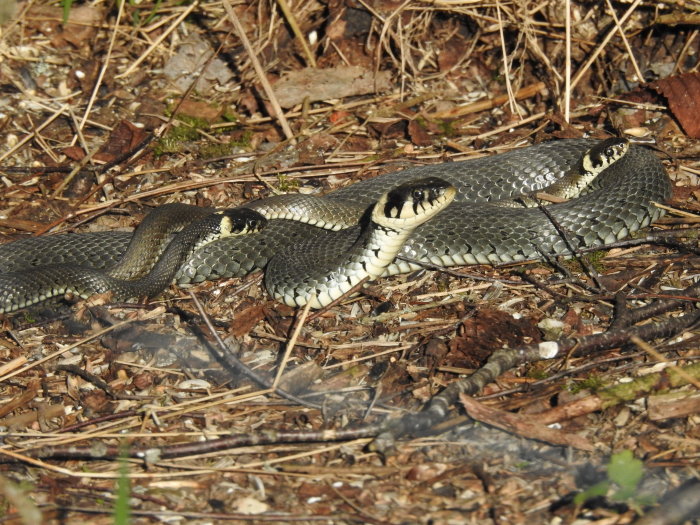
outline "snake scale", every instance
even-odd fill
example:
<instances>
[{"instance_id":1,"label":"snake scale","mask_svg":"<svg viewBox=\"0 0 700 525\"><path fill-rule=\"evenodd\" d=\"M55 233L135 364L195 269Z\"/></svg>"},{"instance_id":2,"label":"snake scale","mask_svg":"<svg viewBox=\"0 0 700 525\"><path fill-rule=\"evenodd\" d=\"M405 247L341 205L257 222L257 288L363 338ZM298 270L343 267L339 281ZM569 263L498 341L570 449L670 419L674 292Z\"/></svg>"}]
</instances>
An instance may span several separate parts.
<instances>
[{"instance_id":1,"label":"snake scale","mask_svg":"<svg viewBox=\"0 0 700 525\"><path fill-rule=\"evenodd\" d=\"M178 271L175 282L183 284L244 275L256 269L266 268L266 285L295 288L298 268L322 268L354 246L362 234L368 209L391 189L408 182L431 177L442 179L457 189L454 201L436 216L416 228L403 243L397 258L386 267L383 275L403 273L420 267L412 261L423 261L443 266L500 263L540 259L545 255L571 255L571 249L601 246L623 238L660 217L663 213L653 202L665 202L671 195L671 185L661 161L648 149L635 145L601 174L587 193L570 201L549 206L550 217L538 208L505 208L492 203L540 190L576 168L584 154L599 142L587 139L570 139L549 142L488 157L409 168L360 182L329 193L322 199L332 208L337 204L363 218L355 225L337 232L286 219L271 220L257 233L227 237L205 245L194 252ZM101 268L109 267L124 252L131 237L130 232L96 232L84 234L67 234L26 239L0 246L0 312L19 309L15 301L3 301L3 295L13 288L15 272L43 272L41 266L66 263ZM311 288L324 276L303 278ZM293 298L284 302L297 304Z\"/></svg>"}]
</instances>

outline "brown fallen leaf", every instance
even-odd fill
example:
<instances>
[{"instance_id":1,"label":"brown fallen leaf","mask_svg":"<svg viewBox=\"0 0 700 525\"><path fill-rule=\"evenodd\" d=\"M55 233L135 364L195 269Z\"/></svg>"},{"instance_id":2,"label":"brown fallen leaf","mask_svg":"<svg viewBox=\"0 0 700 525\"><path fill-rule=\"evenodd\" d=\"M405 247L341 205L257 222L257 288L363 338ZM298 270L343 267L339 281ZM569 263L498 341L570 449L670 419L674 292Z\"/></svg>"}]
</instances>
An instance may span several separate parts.
<instances>
[{"instance_id":1,"label":"brown fallen leaf","mask_svg":"<svg viewBox=\"0 0 700 525\"><path fill-rule=\"evenodd\" d=\"M100 148L93 158L98 161L109 162L129 151L133 149L144 139L146 134L143 129L138 127L126 120L122 120L112 131L107 140Z\"/></svg>"},{"instance_id":2,"label":"brown fallen leaf","mask_svg":"<svg viewBox=\"0 0 700 525\"><path fill-rule=\"evenodd\" d=\"M668 101L671 111L689 137L694 138L700 138L700 72L677 75L658 80L649 84L650 87L665 97Z\"/></svg>"},{"instance_id":3,"label":"brown fallen leaf","mask_svg":"<svg viewBox=\"0 0 700 525\"><path fill-rule=\"evenodd\" d=\"M255 304L245 307L237 312L231 322L230 326L231 334L235 337L242 337L248 334L257 323L264 318L264 308L262 304Z\"/></svg>"},{"instance_id":4,"label":"brown fallen leaf","mask_svg":"<svg viewBox=\"0 0 700 525\"><path fill-rule=\"evenodd\" d=\"M375 74L373 71L357 66L343 66L334 68L323 69L309 68L285 73L273 86L273 90L281 107L288 108L301 103L307 98L312 102L380 92L390 89L391 73L387 71L380 71Z\"/></svg>"},{"instance_id":5,"label":"brown fallen leaf","mask_svg":"<svg viewBox=\"0 0 700 525\"><path fill-rule=\"evenodd\" d=\"M74 5L69 9L67 22L63 25L63 8L40 4L32 5L26 13L25 18L29 25L35 27L49 37L52 45L57 49L63 49L67 42L76 48L89 44L93 39L104 16L103 9L90 5Z\"/></svg>"},{"instance_id":6,"label":"brown fallen leaf","mask_svg":"<svg viewBox=\"0 0 700 525\"><path fill-rule=\"evenodd\" d=\"M205 120L208 122L214 122L220 118L224 111L223 107L210 104L206 102L197 101L189 99L185 99L178 105L176 115L183 115L197 118Z\"/></svg>"}]
</instances>

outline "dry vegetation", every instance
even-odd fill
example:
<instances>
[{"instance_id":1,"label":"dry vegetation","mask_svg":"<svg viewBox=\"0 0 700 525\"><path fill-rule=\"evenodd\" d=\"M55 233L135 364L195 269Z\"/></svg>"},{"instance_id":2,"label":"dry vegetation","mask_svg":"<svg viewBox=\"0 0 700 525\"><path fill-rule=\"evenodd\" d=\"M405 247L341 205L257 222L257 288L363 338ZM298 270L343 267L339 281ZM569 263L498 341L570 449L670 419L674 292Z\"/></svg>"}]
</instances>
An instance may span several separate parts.
<instances>
[{"instance_id":1,"label":"dry vegetation","mask_svg":"<svg viewBox=\"0 0 700 525\"><path fill-rule=\"evenodd\" d=\"M257 0L127 2L74 2L65 23L61 2L3 2L8 18L0 28L0 241L36 234L134 227L152 207L173 201L227 207L277 191L324 190L411 164L461 159L555 138L625 133L655 142L676 186L670 213L652 230L653 243L623 246L585 258L587 268L574 263L464 268L448 273L431 271L369 283L360 295L312 317L272 302L259 285L259 275L171 291L142 306L81 304L46 318L35 313L6 316L0 336L1 520L8 523L113 522L112 513L130 512L133 522L540 523L580 519L600 523L679 523L698 513L698 473L700 414L697 319L697 230L700 108L698 1L570 2L562 0L523 1ZM505 347L524 349L519 365L475 384L478 396L464 399L473 421L461 406L428 433L372 442L383 420L414 411ZM284 371L278 386L302 398L285 399L247 380L214 354L235 355L266 379ZM528 345L560 339L563 349L556 359L540 360ZM587 500L573 496L607 479L615 481ZM667 521L648 514L655 499Z\"/></svg>"}]
</instances>

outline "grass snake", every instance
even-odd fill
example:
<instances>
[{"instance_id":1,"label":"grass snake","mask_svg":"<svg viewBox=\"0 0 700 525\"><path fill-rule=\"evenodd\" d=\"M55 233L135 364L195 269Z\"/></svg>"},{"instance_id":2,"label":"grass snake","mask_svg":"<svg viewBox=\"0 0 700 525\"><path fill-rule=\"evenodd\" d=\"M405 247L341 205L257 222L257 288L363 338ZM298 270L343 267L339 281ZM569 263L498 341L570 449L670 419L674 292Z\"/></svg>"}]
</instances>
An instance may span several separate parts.
<instances>
[{"instance_id":1,"label":"grass snake","mask_svg":"<svg viewBox=\"0 0 700 525\"><path fill-rule=\"evenodd\" d=\"M293 283L283 286L296 288L295 279L301 279L312 290L326 279L319 271L351 250L366 233L373 205L392 189L412 181L436 177L457 188L454 201L437 215L414 229L400 245L398 256L383 269L383 275L407 272L419 267L403 258L445 266L472 264L490 264L540 259L546 255L572 255L571 249L601 246L616 241L645 226L664 213L652 203L666 201L671 195L671 185L662 164L652 152L634 144L598 177L586 193L567 202L549 205L548 209L554 221L538 208L505 208L496 202L517 198L549 186L579 167L586 153L599 142L587 139L568 139L549 142L488 157L409 168L360 182L329 193L318 200L331 210L342 209L346 221L356 224L337 232L289 219L272 219L257 233L226 237L192 250L177 272L175 282L183 284L244 275L256 269L266 268L266 286L271 290L282 280ZM82 234L66 234L26 239L0 246L0 313L22 308L17 298L18 275L26 282L32 280L31 275L47 275L45 265L61 264L108 268L124 253L132 235L128 232L97 232ZM301 277L297 272L311 268L315 271ZM63 280L65 276L50 276L51 281ZM41 294L35 289L21 294ZM299 304L294 298L284 302Z\"/></svg>"}]
</instances>

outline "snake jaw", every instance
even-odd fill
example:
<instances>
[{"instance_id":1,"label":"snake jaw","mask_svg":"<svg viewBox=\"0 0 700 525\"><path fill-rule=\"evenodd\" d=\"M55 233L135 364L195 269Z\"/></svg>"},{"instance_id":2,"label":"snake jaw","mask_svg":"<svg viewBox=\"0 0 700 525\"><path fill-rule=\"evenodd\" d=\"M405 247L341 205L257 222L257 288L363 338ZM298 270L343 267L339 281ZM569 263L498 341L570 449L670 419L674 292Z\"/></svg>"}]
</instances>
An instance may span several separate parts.
<instances>
[{"instance_id":1,"label":"snake jaw","mask_svg":"<svg viewBox=\"0 0 700 525\"><path fill-rule=\"evenodd\" d=\"M242 235L259 232L267 225L267 219L260 213L251 209L241 208L235 208L214 212L221 217L219 228L217 235L221 237L227 237L237 235Z\"/></svg>"}]
</instances>

